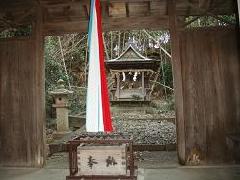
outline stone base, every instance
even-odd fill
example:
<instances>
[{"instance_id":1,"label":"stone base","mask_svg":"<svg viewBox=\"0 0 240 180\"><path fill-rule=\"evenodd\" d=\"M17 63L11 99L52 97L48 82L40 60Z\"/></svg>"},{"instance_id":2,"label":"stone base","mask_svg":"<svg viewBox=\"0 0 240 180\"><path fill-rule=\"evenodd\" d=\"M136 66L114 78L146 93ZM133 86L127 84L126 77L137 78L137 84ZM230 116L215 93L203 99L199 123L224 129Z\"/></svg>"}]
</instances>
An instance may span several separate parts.
<instances>
[{"instance_id":1,"label":"stone base","mask_svg":"<svg viewBox=\"0 0 240 180\"><path fill-rule=\"evenodd\" d=\"M71 133L71 131L64 131L62 132L54 132L53 135L53 139L56 140L62 139L63 137Z\"/></svg>"}]
</instances>

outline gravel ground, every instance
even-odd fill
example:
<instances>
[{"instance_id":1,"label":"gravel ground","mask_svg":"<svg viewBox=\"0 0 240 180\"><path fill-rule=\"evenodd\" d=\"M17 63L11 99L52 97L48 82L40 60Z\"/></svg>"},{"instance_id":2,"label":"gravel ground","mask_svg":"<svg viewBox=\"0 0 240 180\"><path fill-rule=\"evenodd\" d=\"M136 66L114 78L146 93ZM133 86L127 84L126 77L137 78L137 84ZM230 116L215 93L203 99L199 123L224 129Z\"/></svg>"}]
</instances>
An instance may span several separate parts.
<instances>
[{"instance_id":1,"label":"gravel ground","mask_svg":"<svg viewBox=\"0 0 240 180\"><path fill-rule=\"evenodd\" d=\"M128 113L130 112L126 113L127 112L123 113L122 112L120 113L113 113L114 118L117 118L125 120L126 118L126 120L131 119L152 119L169 118L175 118L175 112L173 111L168 111L170 112L165 112L158 114L151 113L145 114L147 113L142 113L138 112L137 114L136 112Z\"/></svg>"},{"instance_id":2,"label":"gravel ground","mask_svg":"<svg viewBox=\"0 0 240 180\"><path fill-rule=\"evenodd\" d=\"M150 151L145 151L143 152L138 152L136 153L140 154L140 160L137 156L135 159L136 163L138 166L138 168L148 168L150 169L166 167L165 168L177 167L179 166L178 162L177 153L176 151L156 151L148 152Z\"/></svg>"},{"instance_id":3,"label":"gravel ground","mask_svg":"<svg viewBox=\"0 0 240 180\"><path fill-rule=\"evenodd\" d=\"M175 124L164 119L164 117L170 118L174 118L174 112L170 112L166 115L150 114L131 112L122 113L116 114L113 118L113 124L115 131L124 134L132 136L135 144L152 144L161 145L172 144L176 144L176 128ZM85 125L81 128L60 140L66 142L72 138L70 137L76 136L82 133L86 133ZM46 132L47 136L47 142L50 143L54 140L52 136L53 130L47 128Z\"/></svg>"},{"instance_id":4,"label":"gravel ground","mask_svg":"<svg viewBox=\"0 0 240 180\"><path fill-rule=\"evenodd\" d=\"M133 136L134 142L136 144L158 144L162 145L169 144L175 144L176 142L176 129L175 124L172 123L165 120L161 121L153 120L146 120L142 121L130 120L126 121L120 120L115 120L113 121L117 132L126 133Z\"/></svg>"},{"instance_id":5,"label":"gravel ground","mask_svg":"<svg viewBox=\"0 0 240 180\"><path fill-rule=\"evenodd\" d=\"M130 135L132 136L135 144L159 144L157 145L175 144L176 142L176 127L174 123L169 122L165 120L126 120L128 121L116 119L113 122L114 127L117 132L125 134ZM86 132L85 127L82 127L82 128L76 131L75 134L79 134L84 133Z\"/></svg>"},{"instance_id":6,"label":"gravel ground","mask_svg":"<svg viewBox=\"0 0 240 180\"><path fill-rule=\"evenodd\" d=\"M45 168L60 169L65 169L69 168L68 153L64 152L60 152L62 153L56 153L52 155L49 157L47 157L46 164Z\"/></svg>"}]
</instances>

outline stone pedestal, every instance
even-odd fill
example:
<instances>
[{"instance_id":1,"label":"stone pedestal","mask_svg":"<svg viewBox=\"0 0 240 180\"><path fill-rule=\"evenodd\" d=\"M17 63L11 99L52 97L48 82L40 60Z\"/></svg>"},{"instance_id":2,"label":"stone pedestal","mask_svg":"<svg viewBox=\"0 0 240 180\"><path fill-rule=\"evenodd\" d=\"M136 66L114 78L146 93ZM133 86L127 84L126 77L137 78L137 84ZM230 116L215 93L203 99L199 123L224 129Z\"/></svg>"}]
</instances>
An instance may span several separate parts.
<instances>
[{"instance_id":1,"label":"stone pedestal","mask_svg":"<svg viewBox=\"0 0 240 180\"><path fill-rule=\"evenodd\" d=\"M52 107L56 107L56 111L57 127L57 131L60 132L64 132L69 131L69 127L68 114L68 106L65 106L59 107L55 105Z\"/></svg>"}]
</instances>

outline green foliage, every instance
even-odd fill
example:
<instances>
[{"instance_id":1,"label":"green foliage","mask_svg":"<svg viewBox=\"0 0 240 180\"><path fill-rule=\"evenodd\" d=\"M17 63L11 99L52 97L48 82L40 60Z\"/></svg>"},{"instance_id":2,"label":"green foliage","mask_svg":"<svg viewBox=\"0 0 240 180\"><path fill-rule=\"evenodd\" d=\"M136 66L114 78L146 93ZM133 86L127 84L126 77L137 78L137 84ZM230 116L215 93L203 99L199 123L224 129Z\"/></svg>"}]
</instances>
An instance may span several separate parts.
<instances>
[{"instance_id":1,"label":"green foliage","mask_svg":"<svg viewBox=\"0 0 240 180\"><path fill-rule=\"evenodd\" d=\"M10 28L5 30L1 32L0 33L0 38L4 38L17 37L26 36L30 36L32 31L32 26L30 25L26 25L28 26L22 26L15 28Z\"/></svg>"},{"instance_id":2,"label":"green foliage","mask_svg":"<svg viewBox=\"0 0 240 180\"><path fill-rule=\"evenodd\" d=\"M45 96L46 102L46 113L48 117L51 116L52 110L52 105L54 102L52 96L48 92L54 90L57 86L57 82L59 79L63 79L66 83L66 77L64 73L63 74L63 69L60 63L54 59L53 58L52 56L55 45L54 43L54 39L53 37L49 37L45 42L44 56L45 62L45 84L46 98Z\"/></svg>"},{"instance_id":3,"label":"green foliage","mask_svg":"<svg viewBox=\"0 0 240 180\"><path fill-rule=\"evenodd\" d=\"M188 27L201 27L218 26L227 26L228 24L229 23L234 24L236 24L236 16L234 15L219 15L214 17L212 16L204 16L200 17L195 21L191 23ZM189 16L191 17L186 18L186 22L189 22L195 18L194 16ZM229 22L228 23L227 23L225 22Z\"/></svg>"},{"instance_id":4,"label":"green foliage","mask_svg":"<svg viewBox=\"0 0 240 180\"><path fill-rule=\"evenodd\" d=\"M171 62L167 61L166 62L162 62L162 65L161 72L162 76L163 74L164 73L164 78L163 76L160 78L160 83L164 84L165 82L165 85L172 88L173 86L173 80L172 67ZM163 73L162 71L164 71Z\"/></svg>"},{"instance_id":5,"label":"green foliage","mask_svg":"<svg viewBox=\"0 0 240 180\"><path fill-rule=\"evenodd\" d=\"M135 94L131 96L133 97L132 98L135 100L137 100L137 101L142 99L141 96Z\"/></svg>"},{"instance_id":6,"label":"green foliage","mask_svg":"<svg viewBox=\"0 0 240 180\"><path fill-rule=\"evenodd\" d=\"M165 111L174 111L175 107L175 101L173 93L172 95L170 95L166 98L166 102L165 107L164 106Z\"/></svg>"},{"instance_id":7,"label":"green foliage","mask_svg":"<svg viewBox=\"0 0 240 180\"><path fill-rule=\"evenodd\" d=\"M87 92L85 88L73 88L74 93L70 95L69 99L70 105L70 113L73 114L78 114L86 111L86 94Z\"/></svg>"},{"instance_id":8,"label":"green foliage","mask_svg":"<svg viewBox=\"0 0 240 180\"><path fill-rule=\"evenodd\" d=\"M67 74L66 73L63 65L62 56L60 52L58 37L51 36L45 38L45 67L45 74L46 80L45 78L46 100L46 110L48 118L52 115L52 109L53 99L49 92L57 88L57 82L60 78L64 80L66 89L69 89ZM83 84L83 81L79 79L79 73L81 73L84 68L82 59L84 59L85 48L81 49L77 47L72 48L72 43L67 44L64 40L62 44L63 44L64 52L69 50L70 47L71 49L70 53L65 53L64 58L66 65L71 86L71 90L75 92L69 96L70 112L72 114L77 114L80 112L85 111L85 107L86 89L76 87L80 84ZM82 37L79 37L78 40Z\"/></svg>"},{"instance_id":9,"label":"green foliage","mask_svg":"<svg viewBox=\"0 0 240 180\"><path fill-rule=\"evenodd\" d=\"M154 112L155 113L161 114L164 113L169 112L173 112L175 109L175 103L174 94L170 94L172 95L168 95L167 97L160 100L153 100L150 105L155 109Z\"/></svg>"},{"instance_id":10,"label":"green foliage","mask_svg":"<svg viewBox=\"0 0 240 180\"><path fill-rule=\"evenodd\" d=\"M45 74L46 78L45 83L46 91L50 91L57 87L57 82L59 79L63 79L65 82L66 83L67 81L66 75L64 72L64 70L61 64L53 58L52 54L54 53L50 51L53 51L54 47L54 38L51 37L45 41ZM66 85L68 84L64 84Z\"/></svg>"},{"instance_id":11,"label":"green foliage","mask_svg":"<svg viewBox=\"0 0 240 180\"><path fill-rule=\"evenodd\" d=\"M232 23L236 23L237 20L236 15L221 15L220 17L225 20Z\"/></svg>"}]
</instances>

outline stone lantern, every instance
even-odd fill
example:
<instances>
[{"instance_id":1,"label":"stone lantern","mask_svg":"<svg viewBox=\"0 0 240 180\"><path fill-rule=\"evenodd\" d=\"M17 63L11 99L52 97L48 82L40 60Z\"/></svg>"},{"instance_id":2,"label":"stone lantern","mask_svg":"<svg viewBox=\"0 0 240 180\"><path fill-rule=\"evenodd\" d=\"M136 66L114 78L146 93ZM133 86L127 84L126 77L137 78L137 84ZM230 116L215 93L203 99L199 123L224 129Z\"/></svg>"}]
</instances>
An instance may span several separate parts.
<instances>
[{"instance_id":1,"label":"stone lantern","mask_svg":"<svg viewBox=\"0 0 240 180\"><path fill-rule=\"evenodd\" d=\"M50 92L50 94L54 97L55 101L55 104L53 104L53 107L56 108L56 115L57 129L57 133L64 134L68 132L69 132L69 128L68 113L69 109L68 111L69 104L68 106L68 95L73 93L73 91L68 91L70 90L65 89L64 82L61 78L57 83L58 86L55 90Z\"/></svg>"}]
</instances>

